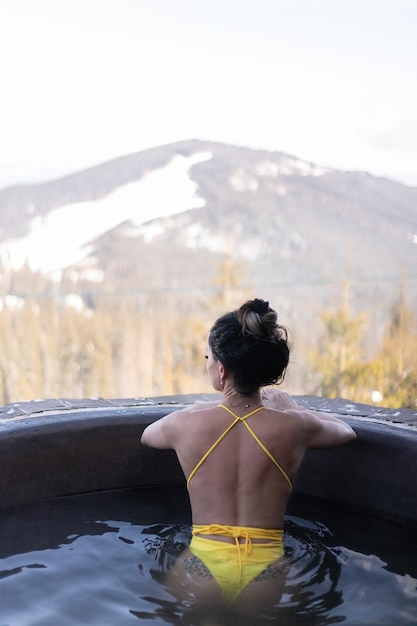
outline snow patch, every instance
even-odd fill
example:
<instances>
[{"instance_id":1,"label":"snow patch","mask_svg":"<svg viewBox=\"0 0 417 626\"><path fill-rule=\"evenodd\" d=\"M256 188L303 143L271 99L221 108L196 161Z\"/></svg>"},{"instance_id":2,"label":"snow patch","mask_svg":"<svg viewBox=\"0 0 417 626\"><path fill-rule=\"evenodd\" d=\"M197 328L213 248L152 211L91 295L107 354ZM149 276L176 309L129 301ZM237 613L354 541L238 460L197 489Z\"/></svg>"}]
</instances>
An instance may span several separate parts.
<instances>
[{"instance_id":1,"label":"snow patch","mask_svg":"<svg viewBox=\"0 0 417 626\"><path fill-rule=\"evenodd\" d=\"M230 176L229 181L231 187L237 191L241 192L248 191L256 191L258 188L258 181L252 176L242 168L239 168Z\"/></svg>"},{"instance_id":2,"label":"snow patch","mask_svg":"<svg viewBox=\"0 0 417 626\"><path fill-rule=\"evenodd\" d=\"M144 225L136 231L131 232L129 236L142 236L145 243L151 243L154 239L163 234L164 229L161 223L157 221Z\"/></svg>"},{"instance_id":3,"label":"snow patch","mask_svg":"<svg viewBox=\"0 0 417 626\"><path fill-rule=\"evenodd\" d=\"M68 205L52 211L45 217L37 217L32 220L30 233L22 238L3 242L0 246L0 257L4 264L15 269L20 268L27 262L32 269L50 273L56 273L69 266L80 263L88 254L90 250L89 244L99 236L128 220L138 226L152 219L173 215L190 209L204 206L205 200L197 195L198 185L190 179L189 170L194 164L211 159L213 154L206 152L200 152L188 157L177 155L165 166L151 172L138 181L123 186L99 200Z\"/></svg>"},{"instance_id":4,"label":"snow patch","mask_svg":"<svg viewBox=\"0 0 417 626\"><path fill-rule=\"evenodd\" d=\"M69 294L68 294L64 297L64 301L66 308L71 308L78 312L80 312L84 310L85 306L82 298L79 294L73 293Z\"/></svg>"},{"instance_id":5,"label":"snow patch","mask_svg":"<svg viewBox=\"0 0 417 626\"><path fill-rule=\"evenodd\" d=\"M302 160L291 157L286 157L277 161L267 160L262 161L257 164L254 169L254 175L243 168L239 168L234 171L229 178L229 182L232 188L240 192L255 191L259 188L259 183L256 176L260 177L277 178L280 176L291 176L296 175L317 177L326 174L329 170L315 165ZM276 189L277 195L285 195L286 191L285 186L281 185Z\"/></svg>"},{"instance_id":6,"label":"snow patch","mask_svg":"<svg viewBox=\"0 0 417 626\"><path fill-rule=\"evenodd\" d=\"M23 298L13 295L7 294L0 298L0 311L6 310L13 311L20 311L23 309L25 302Z\"/></svg>"},{"instance_id":7,"label":"snow patch","mask_svg":"<svg viewBox=\"0 0 417 626\"><path fill-rule=\"evenodd\" d=\"M289 176L293 175L310 176L318 177L324 175L330 171L329 169L323 168L299 159L288 157L277 162L273 161L263 161L259 162L255 169L256 174L260 176L275 178L279 176Z\"/></svg>"},{"instance_id":8,"label":"snow patch","mask_svg":"<svg viewBox=\"0 0 417 626\"><path fill-rule=\"evenodd\" d=\"M190 249L195 249L201 246L201 241L205 239L208 235L205 228L204 230L201 225L197 224L193 224L187 228L186 233L186 246Z\"/></svg>"}]
</instances>

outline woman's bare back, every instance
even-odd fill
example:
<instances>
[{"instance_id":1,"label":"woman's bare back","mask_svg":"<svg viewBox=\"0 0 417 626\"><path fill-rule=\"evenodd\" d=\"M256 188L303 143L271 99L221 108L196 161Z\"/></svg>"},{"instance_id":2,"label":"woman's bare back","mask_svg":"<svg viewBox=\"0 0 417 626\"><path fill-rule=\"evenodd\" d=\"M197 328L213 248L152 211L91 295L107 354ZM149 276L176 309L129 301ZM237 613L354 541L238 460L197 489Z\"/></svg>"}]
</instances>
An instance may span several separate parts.
<instances>
[{"instance_id":1,"label":"woman's bare back","mask_svg":"<svg viewBox=\"0 0 417 626\"><path fill-rule=\"evenodd\" d=\"M284 472L278 468L241 421L236 423L206 458L189 483L189 491L194 524L220 524L224 525L282 529L286 507L291 491L285 475L293 482L307 449L317 447L329 447L346 443L355 438L355 434L346 423L328 414L321 414L299 407L286 392L273 391L265 400L266 406L246 419L247 423ZM168 415L146 429L142 437L142 443L159 448L174 448L187 479L210 448L235 420L221 405L210 403L199 403ZM262 404L259 402L240 409L239 417L243 417Z\"/></svg>"},{"instance_id":2,"label":"woman's bare back","mask_svg":"<svg viewBox=\"0 0 417 626\"><path fill-rule=\"evenodd\" d=\"M245 422L239 421L224 435L194 474L189 484L189 490L194 524L205 524L216 523L227 525L267 528L283 528L286 505L292 489L291 483L301 463L305 450L301 434L297 435L297 419L277 410L259 406L259 411L249 416ZM183 437L177 444L176 451L185 475L187 479L210 448L236 419L221 405L208 410L187 412L182 425ZM252 413L248 407L245 414Z\"/></svg>"}]
</instances>

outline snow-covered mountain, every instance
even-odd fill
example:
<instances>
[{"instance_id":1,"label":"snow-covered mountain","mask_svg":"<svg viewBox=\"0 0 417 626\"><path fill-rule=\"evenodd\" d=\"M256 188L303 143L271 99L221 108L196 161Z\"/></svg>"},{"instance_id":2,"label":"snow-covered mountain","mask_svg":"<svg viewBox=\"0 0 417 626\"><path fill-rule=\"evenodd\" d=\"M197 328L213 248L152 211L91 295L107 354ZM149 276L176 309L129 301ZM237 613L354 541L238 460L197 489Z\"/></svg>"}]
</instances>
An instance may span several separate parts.
<instances>
[{"instance_id":1,"label":"snow-covered mountain","mask_svg":"<svg viewBox=\"0 0 417 626\"><path fill-rule=\"evenodd\" d=\"M205 200L197 195L197 184L190 179L189 171L193 164L212 158L210 153L202 152L187 157L176 155L168 163L145 174L137 181L124 184L95 200L75 202L58 207L43 215L36 215L34 203L28 206L28 232L19 237L4 238L0 243L0 258L4 264L14 269L20 269L26 262L31 269L54 275L65 269L83 262L91 254L92 242L107 232L126 222L137 227L155 219L165 218L177 213L204 205Z\"/></svg>"},{"instance_id":2,"label":"snow-covered mountain","mask_svg":"<svg viewBox=\"0 0 417 626\"><path fill-rule=\"evenodd\" d=\"M386 179L379 179L365 173L341 172L309 163L290 155L196 140L189 140L129 155L61 179L36 185L24 185L0 190L0 257L4 270L11 271L25 264L56 279L69 274L73 281L95 281L111 289L203 288L215 282L222 261L227 257L246 274L246 282L255 292L278 291L291 306L296 301L308 302L319 296L325 302L348 278L358 308L365 297L377 303L396 287L400 277L415 281L417 270L417 190Z\"/></svg>"}]
</instances>

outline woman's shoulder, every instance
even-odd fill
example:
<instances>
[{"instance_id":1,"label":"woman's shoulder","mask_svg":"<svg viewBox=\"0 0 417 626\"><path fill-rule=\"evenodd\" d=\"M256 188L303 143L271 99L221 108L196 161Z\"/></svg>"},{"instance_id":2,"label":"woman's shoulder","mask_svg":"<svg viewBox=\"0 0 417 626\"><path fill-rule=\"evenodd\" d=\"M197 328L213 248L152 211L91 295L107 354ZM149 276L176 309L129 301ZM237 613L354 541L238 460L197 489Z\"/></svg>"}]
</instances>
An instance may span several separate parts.
<instances>
[{"instance_id":1,"label":"woman's shoulder","mask_svg":"<svg viewBox=\"0 0 417 626\"><path fill-rule=\"evenodd\" d=\"M171 413L172 416L179 419L185 418L189 416L194 416L202 414L206 414L209 412L215 411L219 405L219 401L198 401Z\"/></svg>"}]
</instances>

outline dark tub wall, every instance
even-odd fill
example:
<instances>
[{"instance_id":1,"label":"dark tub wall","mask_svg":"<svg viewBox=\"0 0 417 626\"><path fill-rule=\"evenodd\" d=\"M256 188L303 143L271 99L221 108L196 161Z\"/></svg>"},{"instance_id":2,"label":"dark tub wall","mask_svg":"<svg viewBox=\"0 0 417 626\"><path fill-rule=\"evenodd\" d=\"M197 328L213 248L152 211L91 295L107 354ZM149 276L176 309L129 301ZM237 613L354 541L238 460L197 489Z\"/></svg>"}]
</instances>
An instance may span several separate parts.
<instances>
[{"instance_id":1,"label":"dark tub wall","mask_svg":"<svg viewBox=\"0 0 417 626\"><path fill-rule=\"evenodd\" d=\"M309 451L298 474L294 490L337 502L363 508L382 513L389 517L397 517L417 521L417 432L384 424L371 423L355 418L345 419L357 432L357 440L350 444L334 449Z\"/></svg>"},{"instance_id":2,"label":"dark tub wall","mask_svg":"<svg viewBox=\"0 0 417 626\"><path fill-rule=\"evenodd\" d=\"M196 400L211 399L207 396L179 396L181 397L110 401L50 401L12 405L0 409L0 508L71 494L165 483L185 484L174 452L148 449L140 444L140 435L146 425L183 405ZM358 437L356 441L342 448L308 452L295 482L295 492L308 494L350 505L362 507L417 523L417 414L411 411L390 411L340 400L331 401L312 397L298 397L299 404L318 410L336 413L357 431Z\"/></svg>"},{"instance_id":3,"label":"dark tub wall","mask_svg":"<svg viewBox=\"0 0 417 626\"><path fill-rule=\"evenodd\" d=\"M87 409L74 412L40 414L0 424L0 507L10 506L57 496L170 482L178 483L183 481L183 476L173 451L155 451L140 445L140 436L145 426L174 409L167 407L132 407L119 410Z\"/></svg>"}]
</instances>

